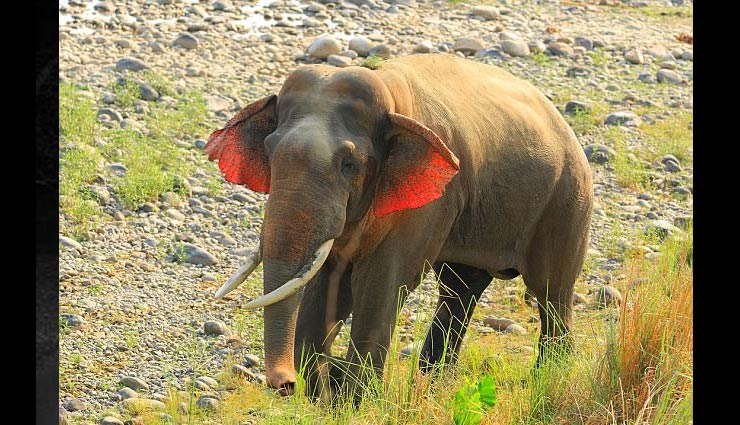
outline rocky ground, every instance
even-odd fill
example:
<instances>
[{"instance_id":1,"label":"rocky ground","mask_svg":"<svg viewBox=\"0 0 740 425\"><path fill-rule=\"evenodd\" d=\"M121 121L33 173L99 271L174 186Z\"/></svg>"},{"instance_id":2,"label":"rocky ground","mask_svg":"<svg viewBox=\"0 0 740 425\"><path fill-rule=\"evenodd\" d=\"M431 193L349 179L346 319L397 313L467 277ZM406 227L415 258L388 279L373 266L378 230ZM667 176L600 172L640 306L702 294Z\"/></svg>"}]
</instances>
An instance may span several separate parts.
<instances>
[{"instance_id":1,"label":"rocky ground","mask_svg":"<svg viewBox=\"0 0 740 425\"><path fill-rule=\"evenodd\" d=\"M186 197L169 192L134 208L125 208L109 182L127 170L117 163L102 164L98 181L93 186L102 216L85 232L71 232L73 217L60 210L60 410L68 423L104 423L122 423L142 403L156 404L170 388L183 388L202 375L195 386L207 393L220 387L213 379L232 358L247 365L243 372L260 379L261 312L241 312L238 307L261 291L256 279L225 300L213 300L214 291L240 264L257 240L265 196L221 181L217 168L200 151L209 132L223 125L237 110L256 98L278 91L285 76L300 64L325 62L338 66L358 65L370 54L382 58L432 52L457 54L505 68L539 87L568 118L592 163L596 196L589 261L578 286L579 315L594 309L593 296L620 297L613 286L624 288L628 283L621 267L626 252L649 256L661 255L651 241L639 237L647 227L659 234L680 233L692 212L693 151L671 152L672 133L659 125L664 122L691 128L693 105L693 45L687 42L693 31L690 1L491 1L476 5L435 0L207 1L60 1L60 81L78 86L81 94L94 99L101 127L131 127L146 132L145 118L154 104L171 104L172 98L195 88L203 93L208 116L203 132L172 141L192 165L192 172L185 177ZM492 283L481 302L485 313L471 324L479 332L537 333L539 324L528 319L535 311L524 302L522 281ZM135 80L144 69L163 74L174 91L170 97L145 84L136 102L124 105L110 87L122 75ZM407 321L401 338L407 340L417 314L434 302L433 282L428 281L410 299L402 314ZM624 171L627 161L645 175L648 183L635 184ZM657 155L648 148L652 139L665 142ZM199 398L199 407L209 408L208 396ZM647 133L642 128L664 129Z\"/></svg>"}]
</instances>

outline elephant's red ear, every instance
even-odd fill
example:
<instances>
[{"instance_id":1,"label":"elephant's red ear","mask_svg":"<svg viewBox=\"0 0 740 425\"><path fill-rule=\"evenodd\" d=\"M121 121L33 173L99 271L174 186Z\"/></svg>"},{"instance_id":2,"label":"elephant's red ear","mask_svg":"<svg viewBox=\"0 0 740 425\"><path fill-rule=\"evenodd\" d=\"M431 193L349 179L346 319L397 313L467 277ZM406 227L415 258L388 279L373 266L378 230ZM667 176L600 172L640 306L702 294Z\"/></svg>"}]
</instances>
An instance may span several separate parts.
<instances>
[{"instance_id":1,"label":"elephant's red ear","mask_svg":"<svg viewBox=\"0 0 740 425\"><path fill-rule=\"evenodd\" d=\"M275 101L277 96L271 95L246 106L226 124L224 128L213 132L203 150L208 154L209 160L218 160L218 164L226 180L232 183L245 185L255 192L269 193L270 183L270 168L263 144L265 137L276 130L277 124L277 118L275 112Z\"/></svg>"},{"instance_id":2,"label":"elephant's red ear","mask_svg":"<svg viewBox=\"0 0 740 425\"><path fill-rule=\"evenodd\" d=\"M418 208L441 197L447 184L459 170L459 161L436 133L419 122L399 114L391 113L390 118L393 128L392 146L388 157L382 167L381 175L373 205L375 216L380 217L401 210Z\"/></svg>"}]
</instances>

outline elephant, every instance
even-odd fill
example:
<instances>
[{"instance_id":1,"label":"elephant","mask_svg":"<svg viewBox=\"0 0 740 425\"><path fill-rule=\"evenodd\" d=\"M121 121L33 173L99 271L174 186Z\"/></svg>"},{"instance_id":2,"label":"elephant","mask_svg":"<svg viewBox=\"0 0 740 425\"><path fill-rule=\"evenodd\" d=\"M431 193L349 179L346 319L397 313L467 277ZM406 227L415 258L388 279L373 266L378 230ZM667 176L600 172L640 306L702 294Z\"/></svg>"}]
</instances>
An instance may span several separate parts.
<instances>
[{"instance_id":1,"label":"elephant","mask_svg":"<svg viewBox=\"0 0 740 425\"><path fill-rule=\"evenodd\" d=\"M497 67L447 54L416 54L388 60L373 69L360 66L338 68L321 64L301 65L291 72L278 92L247 105L223 127L212 134L204 148L210 160L216 160L225 180L268 195L258 248L216 294L220 298L240 284L262 262L265 294L247 303L243 308L264 308L264 355L266 383L283 395L292 395L301 361L309 358L307 389L316 397L341 390L362 398L362 385L374 373L381 377L399 307L431 267L441 280L437 307L421 351L419 365L423 371L454 364L477 300L492 280L522 277L528 291L537 298L541 327L536 365L550 354L548 347L572 350L572 302L574 287L588 249L593 201L592 175L586 156L575 134L553 104L534 86ZM351 313L351 342L340 374L329 360L332 342Z\"/></svg>"}]
</instances>

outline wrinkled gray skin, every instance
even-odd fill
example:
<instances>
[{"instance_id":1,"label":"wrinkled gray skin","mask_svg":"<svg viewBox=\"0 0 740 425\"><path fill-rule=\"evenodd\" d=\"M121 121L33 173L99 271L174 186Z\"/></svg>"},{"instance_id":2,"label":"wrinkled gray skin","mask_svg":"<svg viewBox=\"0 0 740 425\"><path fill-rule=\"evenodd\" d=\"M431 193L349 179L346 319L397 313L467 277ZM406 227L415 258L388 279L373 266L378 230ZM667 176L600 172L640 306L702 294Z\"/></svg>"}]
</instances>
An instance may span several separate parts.
<instances>
[{"instance_id":1,"label":"wrinkled gray skin","mask_svg":"<svg viewBox=\"0 0 740 425\"><path fill-rule=\"evenodd\" d=\"M542 330L538 363L548 352L547 347L568 347L573 287L587 251L593 192L591 173L579 141L551 103L536 88L500 69L449 55L431 54L388 60L375 70L312 65L299 68L288 77L277 97L267 98L259 111L247 107L238 143L248 147L252 163L262 154L269 165L269 194L262 233L265 294L274 290L301 270L321 243L335 238L334 248L321 269L302 291L264 309L265 372L270 385L289 395L302 358L308 358L308 391L324 397L340 388L359 397L358 380L342 378L360 376L360 359L370 360L376 373L381 373L398 309L408 291L413 291L431 263L443 282L436 314L423 347L421 367L426 370L434 364L454 362L475 304L493 277L509 280L521 274L529 291L539 299ZM425 191L422 185L402 192L416 166L424 166L434 152L443 156L442 169L460 168L448 183L442 178L444 193L421 206L391 212L379 217L376 211ZM328 360L331 345L343 321L352 313L351 345L343 372ZM222 166L233 159L228 153L212 154ZM227 179L241 184L247 180L228 175Z\"/></svg>"}]
</instances>

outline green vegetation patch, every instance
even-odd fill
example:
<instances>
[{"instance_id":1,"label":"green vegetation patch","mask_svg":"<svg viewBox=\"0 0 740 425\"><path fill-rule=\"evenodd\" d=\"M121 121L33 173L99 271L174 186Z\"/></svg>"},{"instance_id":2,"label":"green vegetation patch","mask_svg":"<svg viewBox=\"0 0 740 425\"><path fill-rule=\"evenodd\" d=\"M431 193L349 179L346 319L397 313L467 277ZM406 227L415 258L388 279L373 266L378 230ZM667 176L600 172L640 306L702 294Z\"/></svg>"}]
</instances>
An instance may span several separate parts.
<instances>
[{"instance_id":1,"label":"green vegetation patch","mask_svg":"<svg viewBox=\"0 0 740 425\"><path fill-rule=\"evenodd\" d=\"M193 164L187 160L188 150L177 145L176 141L190 140L206 131L207 112L202 94L197 91L187 92L177 98L173 104L166 102L148 102L151 111L143 117L142 130L133 125L123 128L106 128L98 123L95 103L90 96L74 85L63 83L60 88L60 209L73 222L73 228L67 230L80 236L91 227L100 211L96 198L86 187L96 181L98 174L109 180L114 192L125 208L136 209L145 201L154 201L162 192L182 190L177 181L192 171ZM139 82L126 78L111 85L118 105L124 108L132 106L140 97ZM144 80L162 94L175 94L165 77L150 72L143 75ZM122 163L128 169L122 176L113 176L104 169L104 163Z\"/></svg>"}]
</instances>

